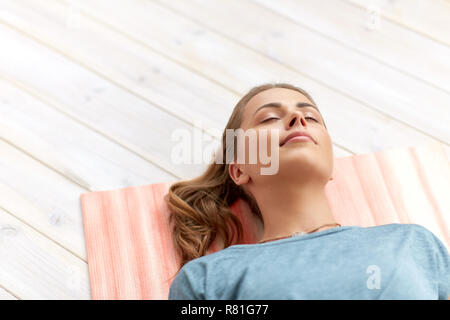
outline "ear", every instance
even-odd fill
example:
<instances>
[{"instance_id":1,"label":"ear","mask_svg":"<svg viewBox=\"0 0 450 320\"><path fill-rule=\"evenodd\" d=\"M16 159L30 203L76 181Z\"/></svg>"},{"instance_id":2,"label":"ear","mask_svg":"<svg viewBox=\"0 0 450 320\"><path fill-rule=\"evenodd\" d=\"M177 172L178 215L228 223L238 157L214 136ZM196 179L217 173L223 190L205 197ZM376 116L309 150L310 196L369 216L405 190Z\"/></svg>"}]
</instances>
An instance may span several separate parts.
<instances>
[{"instance_id":1,"label":"ear","mask_svg":"<svg viewBox=\"0 0 450 320\"><path fill-rule=\"evenodd\" d=\"M240 165L233 162L231 162L228 168L231 179L238 185L240 185L248 183L249 179L249 175L242 171L241 167Z\"/></svg>"}]
</instances>

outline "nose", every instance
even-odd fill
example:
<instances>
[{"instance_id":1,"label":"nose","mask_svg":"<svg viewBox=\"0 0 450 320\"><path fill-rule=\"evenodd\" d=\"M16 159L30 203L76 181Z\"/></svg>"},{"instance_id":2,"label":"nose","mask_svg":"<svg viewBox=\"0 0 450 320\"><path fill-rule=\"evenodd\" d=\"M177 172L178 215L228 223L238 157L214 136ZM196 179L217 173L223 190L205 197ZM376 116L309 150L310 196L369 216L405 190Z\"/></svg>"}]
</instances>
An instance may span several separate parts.
<instances>
[{"instance_id":1,"label":"nose","mask_svg":"<svg viewBox=\"0 0 450 320\"><path fill-rule=\"evenodd\" d=\"M293 113L289 121L289 128L290 128L294 126L298 123L299 123L305 127L307 123L301 112L297 111Z\"/></svg>"}]
</instances>

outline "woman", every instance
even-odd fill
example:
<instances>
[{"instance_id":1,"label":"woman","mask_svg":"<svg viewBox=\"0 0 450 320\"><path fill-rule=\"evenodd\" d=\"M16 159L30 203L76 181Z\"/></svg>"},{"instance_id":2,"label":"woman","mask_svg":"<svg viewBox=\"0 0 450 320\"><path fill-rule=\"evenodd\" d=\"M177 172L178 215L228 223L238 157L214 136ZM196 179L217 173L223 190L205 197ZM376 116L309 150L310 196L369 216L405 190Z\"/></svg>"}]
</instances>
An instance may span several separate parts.
<instances>
[{"instance_id":1,"label":"woman","mask_svg":"<svg viewBox=\"0 0 450 320\"><path fill-rule=\"evenodd\" d=\"M250 90L236 105L225 129L255 130L258 135L267 128L269 141L272 137L270 128L278 132L279 146L270 152L278 152L278 171L271 175L261 175L261 168L266 167L259 160L255 163L233 161L229 163L212 163L203 175L193 180L172 184L166 199L172 214L174 241L182 259L180 269L170 288L169 299L431 299L447 299L450 293L450 257L444 245L435 235L422 226L414 224L390 224L374 227L342 226L334 219L325 194L325 185L331 178L333 167L332 143L323 118L311 96L300 88L284 83L260 85ZM264 226L257 244L233 244L236 232L239 243L242 238L242 226L228 207L238 198L244 198ZM224 240L224 249L211 254L206 253L215 237ZM226 160L227 148L224 129L221 150ZM309 135L311 139L298 137L298 134ZM251 149L246 145L246 154Z\"/></svg>"}]
</instances>

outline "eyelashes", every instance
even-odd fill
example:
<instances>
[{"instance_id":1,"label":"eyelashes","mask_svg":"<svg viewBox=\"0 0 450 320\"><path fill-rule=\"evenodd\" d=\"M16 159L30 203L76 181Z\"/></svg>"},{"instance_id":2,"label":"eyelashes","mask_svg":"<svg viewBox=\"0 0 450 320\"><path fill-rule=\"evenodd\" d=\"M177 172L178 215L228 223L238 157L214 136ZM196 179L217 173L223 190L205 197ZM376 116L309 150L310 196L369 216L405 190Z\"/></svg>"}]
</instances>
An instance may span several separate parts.
<instances>
[{"instance_id":1,"label":"eyelashes","mask_svg":"<svg viewBox=\"0 0 450 320\"><path fill-rule=\"evenodd\" d=\"M264 120L260 123L264 123L269 121L273 119L280 119L278 118L271 117L269 118Z\"/></svg>"},{"instance_id":2,"label":"eyelashes","mask_svg":"<svg viewBox=\"0 0 450 320\"><path fill-rule=\"evenodd\" d=\"M260 123L264 123L274 119L278 119L280 118L271 117L269 118L264 120ZM319 121L312 117L305 117L305 119L311 119L318 123L319 123Z\"/></svg>"},{"instance_id":3,"label":"eyelashes","mask_svg":"<svg viewBox=\"0 0 450 320\"><path fill-rule=\"evenodd\" d=\"M310 117L306 117L305 119L311 119L315 121L316 122L320 122L314 118Z\"/></svg>"}]
</instances>

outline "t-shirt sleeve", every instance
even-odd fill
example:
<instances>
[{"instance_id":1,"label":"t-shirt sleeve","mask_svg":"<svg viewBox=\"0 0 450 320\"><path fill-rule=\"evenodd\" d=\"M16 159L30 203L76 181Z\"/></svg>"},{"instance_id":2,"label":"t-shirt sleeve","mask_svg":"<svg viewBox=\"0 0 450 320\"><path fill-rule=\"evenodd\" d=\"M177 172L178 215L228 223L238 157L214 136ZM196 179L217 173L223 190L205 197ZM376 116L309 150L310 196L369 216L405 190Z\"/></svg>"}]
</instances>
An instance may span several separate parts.
<instances>
[{"instance_id":1,"label":"t-shirt sleeve","mask_svg":"<svg viewBox=\"0 0 450 320\"><path fill-rule=\"evenodd\" d=\"M438 237L431 232L430 233L432 238L435 245L435 260L437 264L437 269L439 297L440 300L446 300L450 298L450 256L448 251L446 247Z\"/></svg>"},{"instance_id":2,"label":"t-shirt sleeve","mask_svg":"<svg viewBox=\"0 0 450 320\"><path fill-rule=\"evenodd\" d=\"M197 264L189 263L184 265L175 278L172 283L169 292L169 300L205 300L204 287L204 275L201 266Z\"/></svg>"}]
</instances>

